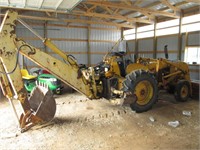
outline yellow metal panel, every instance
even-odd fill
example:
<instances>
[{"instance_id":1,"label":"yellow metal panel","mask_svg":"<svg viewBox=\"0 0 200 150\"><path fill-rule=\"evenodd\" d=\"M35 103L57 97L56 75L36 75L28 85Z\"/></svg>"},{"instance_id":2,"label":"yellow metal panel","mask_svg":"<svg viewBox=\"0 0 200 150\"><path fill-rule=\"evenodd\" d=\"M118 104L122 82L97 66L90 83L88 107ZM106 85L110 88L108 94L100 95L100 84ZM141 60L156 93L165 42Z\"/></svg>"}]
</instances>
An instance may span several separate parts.
<instances>
[{"instance_id":1,"label":"yellow metal panel","mask_svg":"<svg viewBox=\"0 0 200 150\"><path fill-rule=\"evenodd\" d=\"M141 64L133 63L135 64L132 64L128 65L126 69L126 73L128 74L133 71L141 69L146 70L148 70L147 66L145 66Z\"/></svg>"},{"instance_id":2,"label":"yellow metal panel","mask_svg":"<svg viewBox=\"0 0 200 150\"><path fill-rule=\"evenodd\" d=\"M24 87L22 79L21 74L17 60L17 50L15 45L14 42L13 42L16 37L14 29L16 21L17 15L17 13L8 11L5 16L0 28L0 58L1 60L4 65L5 72L11 74L7 74L8 79L10 83L15 94L16 95L21 98L21 102L25 101L24 100L24 95L22 92Z\"/></svg>"}]
</instances>

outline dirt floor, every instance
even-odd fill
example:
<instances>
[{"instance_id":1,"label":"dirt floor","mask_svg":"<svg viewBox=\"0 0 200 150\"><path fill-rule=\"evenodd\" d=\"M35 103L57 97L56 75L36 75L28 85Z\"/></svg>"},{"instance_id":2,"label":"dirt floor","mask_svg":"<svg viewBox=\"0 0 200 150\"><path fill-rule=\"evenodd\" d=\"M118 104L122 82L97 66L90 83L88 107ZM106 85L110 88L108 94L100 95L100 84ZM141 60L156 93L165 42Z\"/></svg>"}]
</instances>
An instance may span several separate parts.
<instances>
[{"instance_id":1,"label":"dirt floor","mask_svg":"<svg viewBox=\"0 0 200 150\"><path fill-rule=\"evenodd\" d=\"M164 91L159 94L159 102L154 105L153 109L147 112L138 114L131 110L129 107L119 106L104 99L96 100L89 100L84 96L75 92L73 93L66 93L60 96L56 96L57 110L55 117L50 123L42 126L36 126L24 133L17 132L17 125L8 101L1 98L0 103L0 149L55 149L78 150L134 150L168 149L178 149L183 150L196 149L200 149L200 142L199 135L200 131L199 120L199 101L190 99L188 102L182 103L177 103L174 99L173 95L166 94ZM168 125L168 121L177 121L181 122L179 126L175 128ZM184 110L189 111L193 114L189 117L182 114ZM151 121L152 118L156 121Z\"/></svg>"}]
</instances>

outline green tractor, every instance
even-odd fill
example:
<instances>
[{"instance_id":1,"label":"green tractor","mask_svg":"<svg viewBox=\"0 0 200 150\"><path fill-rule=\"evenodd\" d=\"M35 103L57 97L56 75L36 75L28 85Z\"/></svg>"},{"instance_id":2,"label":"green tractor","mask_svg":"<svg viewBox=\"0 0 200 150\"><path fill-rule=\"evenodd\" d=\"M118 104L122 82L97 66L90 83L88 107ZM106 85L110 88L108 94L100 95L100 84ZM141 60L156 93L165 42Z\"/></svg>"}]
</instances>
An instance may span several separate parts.
<instances>
[{"instance_id":1,"label":"green tractor","mask_svg":"<svg viewBox=\"0 0 200 150\"><path fill-rule=\"evenodd\" d=\"M26 69L22 69L21 72L24 83L24 85L28 93L32 93L30 92L34 89L37 84L48 85L48 87L52 92L54 94L58 94L58 95L62 94L62 88L63 88L61 84L61 81L54 76L50 74L46 73L39 74L38 76L30 75Z\"/></svg>"}]
</instances>

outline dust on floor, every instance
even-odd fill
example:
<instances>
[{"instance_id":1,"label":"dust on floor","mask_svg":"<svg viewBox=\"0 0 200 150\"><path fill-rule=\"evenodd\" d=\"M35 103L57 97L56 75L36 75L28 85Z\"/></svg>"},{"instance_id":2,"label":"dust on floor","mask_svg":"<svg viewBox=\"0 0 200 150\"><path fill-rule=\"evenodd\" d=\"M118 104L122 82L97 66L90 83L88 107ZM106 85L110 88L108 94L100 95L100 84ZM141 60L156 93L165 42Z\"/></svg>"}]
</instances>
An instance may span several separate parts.
<instances>
[{"instance_id":1,"label":"dust on floor","mask_svg":"<svg viewBox=\"0 0 200 150\"><path fill-rule=\"evenodd\" d=\"M56 96L57 110L55 117L51 122L43 126L36 126L24 133L17 132L17 125L11 109L8 102L5 100L0 100L0 149L55 149L78 150L130 150L135 149L139 150L160 149L199 149L200 142L199 139L200 128L199 123L199 101L190 99L188 102L182 103L177 103L172 96L165 93L160 94L158 103L150 111L138 114L133 111L128 107L115 105L104 99L94 100L90 100L78 93L68 93L60 96ZM168 121L177 121L181 122L179 126L175 128L168 125ZM192 112L192 115L189 117L182 114L183 109L184 110ZM151 121L153 117L155 121ZM19 107L17 107L17 108L19 112Z\"/></svg>"}]
</instances>

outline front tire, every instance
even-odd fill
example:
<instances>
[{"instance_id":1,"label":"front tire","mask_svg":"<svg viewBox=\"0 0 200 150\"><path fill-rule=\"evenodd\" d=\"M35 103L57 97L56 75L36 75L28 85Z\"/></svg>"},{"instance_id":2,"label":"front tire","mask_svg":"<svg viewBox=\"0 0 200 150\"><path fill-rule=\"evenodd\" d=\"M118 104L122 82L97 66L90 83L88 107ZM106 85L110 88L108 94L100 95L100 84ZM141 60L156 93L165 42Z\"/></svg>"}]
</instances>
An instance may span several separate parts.
<instances>
[{"instance_id":1,"label":"front tire","mask_svg":"<svg viewBox=\"0 0 200 150\"><path fill-rule=\"evenodd\" d=\"M185 80L182 80L177 83L174 95L176 100L178 101L185 102L187 101L190 95L190 86L189 82Z\"/></svg>"},{"instance_id":2,"label":"front tire","mask_svg":"<svg viewBox=\"0 0 200 150\"><path fill-rule=\"evenodd\" d=\"M131 109L139 113L147 111L152 108L153 104L156 103L158 93L157 82L152 74L143 70L136 70L127 75L125 80L123 83L124 87L124 91L127 91L132 92L133 95L136 96L136 101L130 105Z\"/></svg>"}]
</instances>

